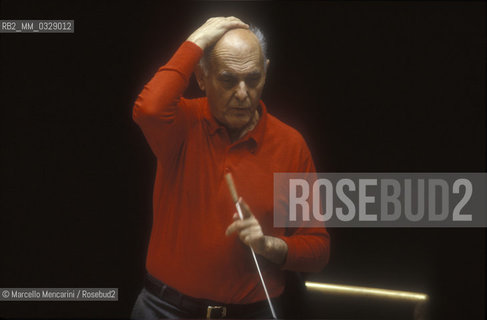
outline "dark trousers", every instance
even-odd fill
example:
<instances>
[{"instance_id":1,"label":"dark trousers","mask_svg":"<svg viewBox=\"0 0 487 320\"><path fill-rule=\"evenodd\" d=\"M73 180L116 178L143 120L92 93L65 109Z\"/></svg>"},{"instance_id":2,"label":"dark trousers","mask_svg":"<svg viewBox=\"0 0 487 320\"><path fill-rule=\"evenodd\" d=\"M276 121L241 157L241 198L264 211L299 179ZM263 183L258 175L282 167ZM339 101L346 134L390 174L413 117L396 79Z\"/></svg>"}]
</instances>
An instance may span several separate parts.
<instances>
[{"instance_id":1,"label":"dark trousers","mask_svg":"<svg viewBox=\"0 0 487 320\"><path fill-rule=\"evenodd\" d=\"M188 319L203 318L207 315L190 310L184 309L180 306L167 302L145 288L143 288L138 296L133 308L131 316L131 319L138 320L169 319L179 319L184 318ZM266 301L248 305L250 307L239 308L237 313L231 311L231 304L229 307L230 313L226 317L234 319L238 318L249 319L257 318L264 319L272 319L272 314ZM278 299L273 299L273 304L279 317Z\"/></svg>"},{"instance_id":2,"label":"dark trousers","mask_svg":"<svg viewBox=\"0 0 487 320\"><path fill-rule=\"evenodd\" d=\"M131 319L138 320L148 320L165 318L166 319L191 318L193 317L190 314L179 308L168 303L156 296L149 292L144 288L143 288L138 296L132 311Z\"/></svg>"}]
</instances>

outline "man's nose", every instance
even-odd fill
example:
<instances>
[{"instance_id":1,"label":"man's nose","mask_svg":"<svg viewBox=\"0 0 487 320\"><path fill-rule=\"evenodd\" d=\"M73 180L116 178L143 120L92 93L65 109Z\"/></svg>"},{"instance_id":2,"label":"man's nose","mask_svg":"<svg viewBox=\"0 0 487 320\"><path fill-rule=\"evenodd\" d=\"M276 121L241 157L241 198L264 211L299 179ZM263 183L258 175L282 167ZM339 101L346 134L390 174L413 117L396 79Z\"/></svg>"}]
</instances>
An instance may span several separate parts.
<instances>
[{"instance_id":1,"label":"man's nose","mask_svg":"<svg viewBox=\"0 0 487 320\"><path fill-rule=\"evenodd\" d=\"M235 95L236 99L240 101L244 101L248 96L247 86L246 85L244 81L240 81L237 86Z\"/></svg>"}]
</instances>

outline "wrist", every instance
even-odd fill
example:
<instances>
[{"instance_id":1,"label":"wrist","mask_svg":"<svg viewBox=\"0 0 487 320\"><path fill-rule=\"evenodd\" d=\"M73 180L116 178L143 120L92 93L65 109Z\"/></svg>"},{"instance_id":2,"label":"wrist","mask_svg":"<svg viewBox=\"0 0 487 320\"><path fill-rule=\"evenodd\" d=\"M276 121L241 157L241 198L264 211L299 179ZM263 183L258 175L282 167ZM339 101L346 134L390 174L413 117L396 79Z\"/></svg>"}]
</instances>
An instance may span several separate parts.
<instances>
[{"instance_id":1,"label":"wrist","mask_svg":"<svg viewBox=\"0 0 487 320\"><path fill-rule=\"evenodd\" d=\"M274 237L270 236L264 236L264 251L261 255L265 257L269 260L275 263L280 265L284 263L286 259L287 255L288 247L285 241L279 238Z\"/></svg>"},{"instance_id":2,"label":"wrist","mask_svg":"<svg viewBox=\"0 0 487 320\"><path fill-rule=\"evenodd\" d=\"M198 37L191 35L192 36L188 37L186 41L189 41L200 47L203 51L205 49L206 45L204 41Z\"/></svg>"}]
</instances>

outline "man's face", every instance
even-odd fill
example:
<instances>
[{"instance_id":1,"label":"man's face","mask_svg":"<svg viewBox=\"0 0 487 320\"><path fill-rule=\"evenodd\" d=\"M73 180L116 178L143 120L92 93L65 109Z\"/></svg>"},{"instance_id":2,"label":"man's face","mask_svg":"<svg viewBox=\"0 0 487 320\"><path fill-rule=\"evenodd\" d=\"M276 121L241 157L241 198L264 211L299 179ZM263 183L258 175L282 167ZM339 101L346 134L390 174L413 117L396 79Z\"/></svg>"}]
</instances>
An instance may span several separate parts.
<instances>
[{"instance_id":1,"label":"man's face","mask_svg":"<svg viewBox=\"0 0 487 320\"><path fill-rule=\"evenodd\" d=\"M257 39L254 34L247 30L241 29L235 29L226 33L216 44L210 56L208 75L204 77L204 86L212 114L216 119L231 131L237 131L243 129L252 120L259 103L266 75L262 53Z\"/></svg>"}]
</instances>

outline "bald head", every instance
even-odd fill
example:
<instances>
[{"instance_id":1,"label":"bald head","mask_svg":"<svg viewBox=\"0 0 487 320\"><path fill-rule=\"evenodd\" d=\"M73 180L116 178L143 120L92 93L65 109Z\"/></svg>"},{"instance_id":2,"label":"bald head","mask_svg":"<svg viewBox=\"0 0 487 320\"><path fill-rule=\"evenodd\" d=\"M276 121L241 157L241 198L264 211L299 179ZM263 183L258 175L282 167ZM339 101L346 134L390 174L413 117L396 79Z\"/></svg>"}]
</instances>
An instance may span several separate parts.
<instances>
[{"instance_id":1,"label":"bald head","mask_svg":"<svg viewBox=\"0 0 487 320\"><path fill-rule=\"evenodd\" d=\"M200 65L206 75L211 67L211 62L221 56L227 57L233 60L248 60L249 56L251 56L255 59L259 59L266 69L266 52L267 46L264 36L260 30L254 26L249 29L244 29L238 28L230 30L223 35L214 45L206 50L205 51L204 55L200 61Z\"/></svg>"},{"instance_id":2,"label":"bald head","mask_svg":"<svg viewBox=\"0 0 487 320\"><path fill-rule=\"evenodd\" d=\"M217 45L219 43L224 43L237 45L240 44L253 43L258 45L258 41L257 37L254 33L254 32L249 29L237 28L228 31L217 41Z\"/></svg>"},{"instance_id":3,"label":"bald head","mask_svg":"<svg viewBox=\"0 0 487 320\"><path fill-rule=\"evenodd\" d=\"M221 51L230 50L237 52L241 52L247 54L251 54L256 53L261 54L262 50L261 50L259 41L256 36L253 32L247 29L232 29L224 34L216 43L212 51L213 54L217 53Z\"/></svg>"}]
</instances>

